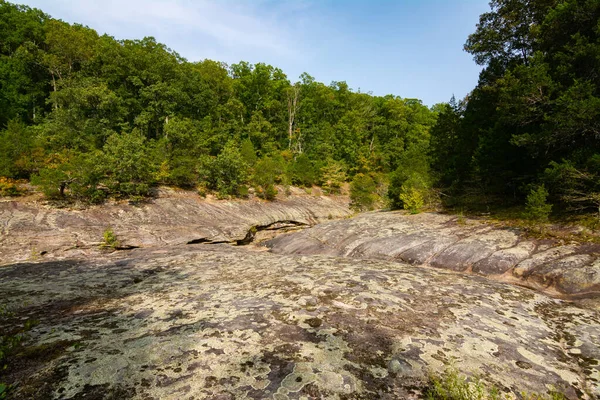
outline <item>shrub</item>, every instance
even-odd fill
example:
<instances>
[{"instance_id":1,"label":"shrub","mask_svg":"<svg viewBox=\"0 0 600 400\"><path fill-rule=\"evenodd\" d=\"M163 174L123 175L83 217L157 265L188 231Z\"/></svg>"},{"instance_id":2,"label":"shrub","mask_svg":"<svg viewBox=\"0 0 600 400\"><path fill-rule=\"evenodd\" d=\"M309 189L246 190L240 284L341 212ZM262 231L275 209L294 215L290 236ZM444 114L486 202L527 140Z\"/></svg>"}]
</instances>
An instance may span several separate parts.
<instances>
[{"instance_id":1,"label":"shrub","mask_svg":"<svg viewBox=\"0 0 600 400\"><path fill-rule=\"evenodd\" d=\"M10 197L19 196L23 194L24 190L20 189L15 180L8 178L0 177L0 196L5 196Z\"/></svg>"},{"instance_id":2,"label":"shrub","mask_svg":"<svg viewBox=\"0 0 600 400\"><path fill-rule=\"evenodd\" d=\"M358 211L373 210L378 199L376 182L368 175L358 173L353 179L350 185L350 197L351 201L350 205L352 209Z\"/></svg>"},{"instance_id":3,"label":"shrub","mask_svg":"<svg viewBox=\"0 0 600 400\"><path fill-rule=\"evenodd\" d=\"M115 249L119 246L119 242L117 237L112 228L107 228L103 233L103 242L101 245L102 248L111 248Z\"/></svg>"},{"instance_id":4,"label":"shrub","mask_svg":"<svg viewBox=\"0 0 600 400\"><path fill-rule=\"evenodd\" d=\"M45 168L40 170L38 174L34 175L31 180L32 184L38 186L46 198L51 199L56 199L64 196L64 192L69 178L65 171L59 168Z\"/></svg>"},{"instance_id":5,"label":"shrub","mask_svg":"<svg viewBox=\"0 0 600 400\"><path fill-rule=\"evenodd\" d=\"M547 222L552 209L552 205L547 203L548 192L545 187L542 185L531 189L531 190L526 199L526 204L525 217L530 220L541 223Z\"/></svg>"},{"instance_id":6,"label":"shrub","mask_svg":"<svg viewBox=\"0 0 600 400\"><path fill-rule=\"evenodd\" d=\"M145 196L149 194L149 185L155 175L154 166L150 157L152 146L139 131L135 130L130 133L114 134L109 137L104 147L104 156L100 158L104 161L106 168L106 183L112 192L125 196Z\"/></svg>"},{"instance_id":7,"label":"shrub","mask_svg":"<svg viewBox=\"0 0 600 400\"><path fill-rule=\"evenodd\" d=\"M240 154L242 158L246 163L247 165L252 166L256 163L257 159L256 152L252 142L250 139L245 139L241 145Z\"/></svg>"},{"instance_id":8,"label":"shrub","mask_svg":"<svg viewBox=\"0 0 600 400\"><path fill-rule=\"evenodd\" d=\"M326 166L321 169L322 176L321 180L323 189L327 194L339 193L342 185L346 180L345 166L342 162L330 161Z\"/></svg>"},{"instance_id":9,"label":"shrub","mask_svg":"<svg viewBox=\"0 0 600 400\"><path fill-rule=\"evenodd\" d=\"M414 187L408 186L403 185L400 195L400 199L403 203L404 209L409 210L411 214L415 214L419 213L424 205L424 201L422 193L420 190Z\"/></svg>"},{"instance_id":10,"label":"shrub","mask_svg":"<svg viewBox=\"0 0 600 400\"><path fill-rule=\"evenodd\" d=\"M243 160L237 147L234 142L228 142L225 146L221 153L216 157L205 157L201 160L199 171L207 187L218 192L218 197L222 198L226 198L230 196L243 197L245 185L247 182L247 165Z\"/></svg>"},{"instance_id":11,"label":"shrub","mask_svg":"<svg viewBox=\"0 0 600 400\"><path fill-rule=\"evenodd\" d=\"M312 186L315 182L315 170L312 162L308 156L304 154L299 154L290 166L290 175L292 183L296 185L308 187Z\"/></svg>"},{"instance_id":12,"label":"shrub","mask_svg":"<svg viewBox=\"0 0 600 400\"><path fill-rule=\"evenodd\" d=\"M260 160L256 163L254 176L253 177L253 182L255 186L257 194L260 197L269 200L274 200L278 192L274 185L278 176L281 172L278 163L273 159L269 157Z\"/></svg>"},{"instance_id":13,"label":"shrub","mask_svg":"<svg viewBox=\"0 0 600 400\"><path fill-rule=\"evenodd\" d=\"M399 198L404 209L408 210L413 214L419 213L425 204L425 197L427 196L428 186L425 180L420 175L415 173L410 176L402 185L400 189Z\"/></svg>"}]
</instances>

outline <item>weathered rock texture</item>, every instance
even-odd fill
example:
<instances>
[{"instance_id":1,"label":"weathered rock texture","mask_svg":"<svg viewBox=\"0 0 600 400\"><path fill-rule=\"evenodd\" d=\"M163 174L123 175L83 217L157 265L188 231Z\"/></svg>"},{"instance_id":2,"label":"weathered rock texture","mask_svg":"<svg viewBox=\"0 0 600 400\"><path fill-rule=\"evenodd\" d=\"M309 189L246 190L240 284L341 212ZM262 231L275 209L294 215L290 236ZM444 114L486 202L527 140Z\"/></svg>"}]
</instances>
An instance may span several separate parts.
<instances>
[{"instance_id":1,"label":"weathered rock texture","mask_svg":"<svg viewBox=\"0 0 600 400\"><path fill-rule=\"evenodd\" d=\"M28 320L38 320L23 348L9 360L9 368L0 372L0 382L15 384L11 395L18 399L376 399L418 398L423 395L429 372L439 373L452 364L465 374L473 374L515 396L521 391L545 393L554 388L571 399L600 397L600 316L595 308L551 298L539 292L456 271L466 271L551 290L551 295L592 296L598 292L598 264L594 246L557 246L522 239L517 231L497 229L471 221L462 226L446 216L428 214L409 216L398 213L371 213L281 236L267 243L277 255L252 246L239 247L267 229L313 224L326 219L349 216L347 201L301 195L277 202L212 202L184 194L160 198L143 205L113 204L81 211L59 210L25 202L0 202L1 231L0 303L14 313L1 312L0 327L2 334L14 332ZM105 228L112 227L125 251L98 250Z\"/></svg>"},{"instance_id":2,"label":"weathered rock texture","mask_svg":"<svg viewBox=\"0 0 600 400\"><path fill-rule=\"evenodd\" d=\"M37 259L83 257L96 253L103 239L103 232L110 227L117 236L120 248L146 247L181 244L192 242L234 242L250 239L256 230L273 226L277 228L278 222L283 226L312 225L318 222L351 215L346 198L303 196L298 195L275 202L257 201L210 201L188 192L169 194L139 205L130 205L126 203L107 204L82 210L60 209L29 202L13 201L0 202L0 264Z\"/></svg>"},{"instance_id":3,"label":"weathered rock texture","mask_svg":"<svg viewBox=\"0 0 600 400\"><path fill-rule=\"evenodd\" d=\"M549 241L538 241L524 238L520 231L513 229L501 229L479 221L470 220L458 223L456 217L429 213L410 215L399 212L377 212L359 215L355 218L325 223L301 232L279 236L265 244L274 252L282 254L320 254L367 259L383 259L477 274L538 289L555 296L570 298L600 297L600 245L586 244L575 244L563 245Z\"/></svg>"},{"instance_id":4,"label":"weathered rock texture","mask_svg":"<svg viewBox=\"0 0 600 400\"><path fill-rule=\"evenodd\" d=\"M416 398L422 390L428 371L439 372L451 363L466 373L475 374L511 393L525 391L545 393L553 387L573 399L600 396L600 321L598 313L526 289L468 275L398 263L319 256L282 256L223 244L210 246L200 244L120 252L90 261L55 261L17 264L0 268L0 294L21 319L2 323L20 323L27 317L41 322L30 332L27 354L2 379L11 383L18 382L14 398L53 399L264 399L387 399Z\"/></svg>"}]
</instances>

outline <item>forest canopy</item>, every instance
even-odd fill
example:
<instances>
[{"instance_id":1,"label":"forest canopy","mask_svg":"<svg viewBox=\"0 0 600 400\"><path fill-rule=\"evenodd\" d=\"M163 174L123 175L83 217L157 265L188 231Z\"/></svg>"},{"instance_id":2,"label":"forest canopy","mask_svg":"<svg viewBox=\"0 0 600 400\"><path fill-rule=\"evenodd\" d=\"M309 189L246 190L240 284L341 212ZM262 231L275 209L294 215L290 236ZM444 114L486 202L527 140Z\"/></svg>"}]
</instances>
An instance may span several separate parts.
<instances>
[{"instance_id":1,"label":"forest canopy","mask_svg":"<svg viewBox=\"0 0 600 400\"><path fill-rule=\"evenodd\" d=\"M415 148L427 150L430 132L437 114L417 100L391 96L379 97L352 91L345 82L320 83L306 73L293 83L279 68L260 63L253 65L243 61L232 65L210 60L190 62L151 37L135 40L118 40L77 24L71 25L52 18L41 11L0 1L0 126L4 128L0 134L0 177L32 179L50 197L68 196L97 203L108 196L145 196L153 185L161 184L192 188L200 186L227 196L245 196L249 185L254 185L259 195L272 199L276 183L303 185L322 184L334 190L357 174L388 174L398 168L403 152Z\"/></svg>"},{"instance_id":2,"label":"forest canopy","mask_svg":"<svg viewBox=\"0 0 600 400\"><path fill-rule=\"evenodd\" d=\"M241 62L229 65L211 59L192 63L150 36L139 40L119 40L78 24L67 24L38 10L0 0L0 178L31 179L49 198L67 198L100 203L108 197L145 197L156 184L213 191L223 197L246 196L251 186L260 197L274 199L277 184L307 186L317 184L334 193L346 182L350 182L356 209L373 208L385 187L390 205L415 210L440 198L448 205L491 204L500 205L523 204L531 193L546 193L555 210L587 211L600 209L600 0L492 0L464 47L483 68L477 85L466 98L428 107L418 100L353 91L344 81L322 84L305 72L294 82L280 69L266 64Z\"/></svg>"}]
</instances>

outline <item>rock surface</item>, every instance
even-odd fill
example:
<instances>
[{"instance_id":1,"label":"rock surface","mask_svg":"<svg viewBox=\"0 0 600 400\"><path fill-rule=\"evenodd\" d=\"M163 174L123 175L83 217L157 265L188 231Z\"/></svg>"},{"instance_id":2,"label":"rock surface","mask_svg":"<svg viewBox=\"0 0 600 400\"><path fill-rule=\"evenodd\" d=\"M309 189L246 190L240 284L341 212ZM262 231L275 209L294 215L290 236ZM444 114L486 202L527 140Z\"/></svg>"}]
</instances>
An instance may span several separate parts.
<instances>
[{"instance_id":1,"label":"rock surface","mask_svg":"<svg viewBox=\"0 0 600 400\"><path fill-rule=\"evenodd\" d=\"M571 399L600 397L600 315L594 303L566 301L497 280L529 285L555 296L590 297L598 293L598 263L594 245L557 245L524 239L517 231L495 228L471 221L458 225L452 217L434 214L371 213L325 223L266 241L275 254L257 246L230 246L247 243L266 230L313 224L350 215L345 200L301 195L273 203L208 201L189 195L171 196L139 206L115 204L80 211L62 210L16 201L0 203L1 236L0 305L11 311L0 319L0 333L16 332L27 320L39 322L29 333L23 348L9 360L9 369L0 372L0 382L14 383L14 399L373 399L422 398L430 373L440 373L452 364L463 373L479 377L518 398L521 391L543 393L556 389ZM114 230L126 251L99 250L98 245L107 226Z\"/></svg>"},{"instance_id":2,"label":"rock surface","mask_svg":"<svg viewBox=\"0 0 600 400\"><path fill-rule=\"evenodd\" d=\"M345 217L351 215L346 197L334 197L297 195L274 202L258 201L217 201L206 200L190 192L170 193L141 205L132 205L125 203L112 203L80 210L60 209L29 202L13 201L0 201L0 265L12 262L53 258L87 257L97 253L106 229L111 228L117 236L121 249L182 244L193 242L230 242L243 241L253 227L263 228L281 222L293 225L313 225L328 219Z\"/></svg>"},{"instance_id":3,"label":"rock surface","mask_svg":"<svg viewBox=\"0 0 600 400\"><path fill-rule=\"evenodd\" d=\"M533 291L474 276L384 261L316 256L283 256L222 244L211 246L201 244L119 252L88 261L59 260L0 267L0 292L21 319L32 318L40 322L30 333L27 359L3 378L10 383L18 382L14 398L108 399L376 399L418 398L422 394L428 372L441 372L451 363L467 374L476 374L508 393L561 391L570 399L590 399L600 395L600 318L598 313Z\"/></svg>"},{"instance_id":4,"label":"rock surface","mask_svg":"<svg viewBox=\"0 0 600 400\"><path fill-rule=\"evenodd\" d=\"M562 244L524 238L520 231L513 229L500 229L478 221L470 220L459 224L456 217L429 213L410 215L400 212L374 212L360 215L354 218L325 223L303 231L279 236L265 243L273 252L281 254L320 254L356 258L400 261L418 265L427 265L452 271L473 273L497 280L515 283L537 289L557 297L570 298L600 298L600 244Z\"/></svg>"}]
</instances>

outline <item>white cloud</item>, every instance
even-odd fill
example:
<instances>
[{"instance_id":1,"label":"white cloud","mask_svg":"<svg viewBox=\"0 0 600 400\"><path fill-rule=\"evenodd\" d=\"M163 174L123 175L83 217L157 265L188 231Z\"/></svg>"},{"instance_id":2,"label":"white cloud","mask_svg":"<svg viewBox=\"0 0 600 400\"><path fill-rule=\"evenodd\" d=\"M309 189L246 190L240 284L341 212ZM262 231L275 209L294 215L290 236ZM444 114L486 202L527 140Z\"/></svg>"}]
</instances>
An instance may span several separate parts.
<instances>
[{"instance_id":1,"label":"white cloud","mask_svg":"<svg viewBox=\"0 0 600 400\"><path fill-rule=\"evenodd\" d=\"M274 2L270 0L251 1L181 0L79 0L75 2L68 0L32 0L28 2L57 18L66 19L70 22L80 22L98 30L120 38L124 35L131 38L139 38L139 33L155 36L160 40L164 38L169 39L166 43L178 51L185 51L177 47L184 42L183 47L188 47L196 40L198 50L214 54L218 48L224 54L256 52L295 59L294 47L298 48L298 38L294 33L297 27L306 22L305 13L310 7L306 1Z\"/></svg>"}]
</instances>

